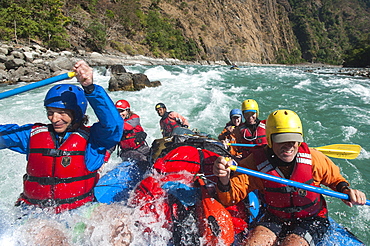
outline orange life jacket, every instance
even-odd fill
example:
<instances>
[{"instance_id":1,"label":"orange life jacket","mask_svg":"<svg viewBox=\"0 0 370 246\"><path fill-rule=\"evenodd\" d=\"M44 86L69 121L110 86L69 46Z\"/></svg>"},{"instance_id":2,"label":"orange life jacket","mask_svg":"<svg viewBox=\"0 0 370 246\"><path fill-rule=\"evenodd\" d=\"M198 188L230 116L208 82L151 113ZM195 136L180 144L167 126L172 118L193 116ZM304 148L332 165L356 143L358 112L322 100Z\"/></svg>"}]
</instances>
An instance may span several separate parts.
<instances>
[{"instance_id":1,"label":"orange life jacket","mask_svg":"<svg viewBox=\"0 0 370 246\"><path fill-rule=\"evenodd\" d=\"M17 202L23 201L27 204L43 207L54 207L56 213L76 208L86 203L94 200L93 188L98 179L97 171L91 172L86 168L85 161L85 152L89 135L89 129L86 127L82 127L72 134L63 142L59 148L56 147L56 139L49 125L36 124L31 131L28 157L27 172L24 176L24 190Z\"/></svg>"},{"instance_id":2,"label":"orange life jacket","mask_svg":"<svg viewBox=\"0 0 370 246\"><path fill-rule=\"evenodd\" d=\"M263 180L265 189L264 194L264 198L267 204L267 208L269 212L283 219L302 218L314 216L326 217L327 211L325 201L321 195L317 193L308 191L290 186L267 180ZM298 182L318 187L320 186L314 184L312 173L312 163L310 151L306 143L301 143L296 158L296 163L293 171L289 179ZM253 150L254 158L255 158L258 171L275 176L285 178L279 169L274 167L268 160L262 147L257 149Z\"/></svg>"}]
</instances>

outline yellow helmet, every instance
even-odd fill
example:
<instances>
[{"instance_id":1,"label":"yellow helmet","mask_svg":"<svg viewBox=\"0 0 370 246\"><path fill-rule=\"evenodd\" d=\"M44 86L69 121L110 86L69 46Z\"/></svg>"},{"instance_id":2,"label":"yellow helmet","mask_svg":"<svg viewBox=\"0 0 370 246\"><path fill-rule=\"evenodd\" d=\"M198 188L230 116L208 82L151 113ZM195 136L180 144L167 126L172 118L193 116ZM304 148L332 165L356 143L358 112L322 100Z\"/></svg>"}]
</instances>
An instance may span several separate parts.
<instances>
[{"instance_id":1,"label":"yellow helmet","mask_svg":"<svg viewBox=\"0 0 370 246\"><path fill-rule=\"evenodd\" d=\"M258 118L259 110L258 104L255 100L251 99L248 99L246 100L242 103L242 111L243 113L248 112L256 112Z\"/></svg>"},{"instance_id":2,"label":"yellow helmet","mask_svg":"<svg viewBox=\"0 0 370 246\"><path fill-rule=\"evenodd\" d=\"M294 111L288 110L276 110L269 115L266 122L266 134L268 145L271 149L273 141L278 143L294 141L303 142L303 130L301 121L298 115ZM275 136L274 134L280 134Z\"/></svg>"}]
</instances>

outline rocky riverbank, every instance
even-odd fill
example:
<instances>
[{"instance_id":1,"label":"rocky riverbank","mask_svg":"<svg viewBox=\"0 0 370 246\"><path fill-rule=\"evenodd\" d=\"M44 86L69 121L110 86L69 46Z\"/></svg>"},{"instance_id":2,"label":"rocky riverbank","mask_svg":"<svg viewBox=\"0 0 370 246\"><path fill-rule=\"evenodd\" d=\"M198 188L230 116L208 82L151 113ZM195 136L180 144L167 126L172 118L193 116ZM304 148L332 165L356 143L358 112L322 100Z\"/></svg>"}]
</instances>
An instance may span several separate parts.
<instances>
[{"instance_id":1,"label":"rocky riverbank","mask_svg":"<svg viewBox=\"0 0 370 246\"><path fill-rule=\"evenodd\" d=\"M12 45L0 43L0 83L11 84L19 82L32 82L41 80L62 73L60 72L70 71L74 63L79 60L85 60L92 66L106 66L121 65L125 66L138 64L143 65L228 65L223 61L211 61L188 62L170 58L162 59L140 56L132 56L121 54L102 54L94 52L90 53L83 50L79 50L75 52L68 51L54 52L37 44L25 46L21 45Z\"/></svg>"},{"instance_id":2,"label":"rocky riverbank","mask_svg":"<svg viewBox=\"0 0 370 246\"><path fill-rule=\"evenodd\" d=\"M19 82L35 82L70 70L75 62L82 59L86 61L92 66L106 66L121 65L126 66L138 64L143 65L229 65L230 61L226 59L223 61L201 61L191 62L168 58L161 59L142 56L131 56L123 54L102 54L94 52L90 53L83 50L79 50L74 52L68 51L54 52L37 44L25 46L21 45L12 45L0 43L0 83L5 84L13 84ZM334 74L342 75L370 77L370 69L341 68ZM325 73L325 65L321 64L305 64L306 72ZM260 64L241 62L235 62L239 66L255 66Z\"/></svg>"}]
</instances>

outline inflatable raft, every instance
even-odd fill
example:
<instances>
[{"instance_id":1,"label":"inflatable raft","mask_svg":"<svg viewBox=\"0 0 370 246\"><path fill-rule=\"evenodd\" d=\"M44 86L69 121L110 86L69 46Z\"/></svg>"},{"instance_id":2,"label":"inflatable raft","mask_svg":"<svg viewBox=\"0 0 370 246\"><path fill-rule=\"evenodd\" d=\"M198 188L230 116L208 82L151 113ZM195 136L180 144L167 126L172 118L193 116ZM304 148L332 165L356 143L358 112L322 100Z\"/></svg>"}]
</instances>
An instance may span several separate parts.
<instances>
[{"instance_id":1,"label":"inflatable raft","mask_svg":"<svg viewBox=\"0 0 370 246\"><path fill-rule=\"evenodd\" d=\"M162 226L171 231L173 236L169 245L239 245L248 232L249 227L259 218L261 208L257 193L250 193L247 200L234 206L225 208L216 200L214 190L216 179L212 174L212 166L215 159L219 156L228 154L219 142L208 138L184 136L175 136L175 140L162 145L160 153L156 152L156 157L151 174L143 179L143 173L136 167L134 162L124 162L101 178L95 190L98 202L108 203L127 200L131 191L133 190L130 201L128 205L138 207L147 215L154 219L165 218ZM330 218L331 226L326 236L318 245L322 246L333 245L365 245L344 227ZM192 226L195 222L197 226L196 231ZM147 232L151 230L143 228Z\"/></svg>"}]
</instances>

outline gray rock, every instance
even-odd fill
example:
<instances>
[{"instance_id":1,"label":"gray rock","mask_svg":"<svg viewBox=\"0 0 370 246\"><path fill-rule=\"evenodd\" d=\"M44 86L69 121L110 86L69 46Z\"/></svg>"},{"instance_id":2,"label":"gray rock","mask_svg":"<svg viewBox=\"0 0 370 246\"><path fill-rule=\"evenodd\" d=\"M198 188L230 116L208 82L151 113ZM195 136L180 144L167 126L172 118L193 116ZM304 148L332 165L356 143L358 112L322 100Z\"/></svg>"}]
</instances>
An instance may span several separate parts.
<instances>
[{"instance_id":1,"label":"gray rock","mask_svg":"<svg viewBox=\"0 0 370 246\"><path fill-rule=\"evenodd\" d=\"M23 53L26 61L30 62L35 61L33 60L37 58L39 54L37 52L33 51L29 52L25 52Z\"/></svg>"},{"instance_id":2,"label":"gray rock","mask_svg":"<svg viewBox=\"0 0 370 246\"><path fill-rule=\"evenodd\" d=\"M0 63L6 63L4 62L8 61L8 57L5 55L4 54L0 54Z\"/></svg>"},{"instance_id":3,"label":"gray rock","mask_svg":"<svg viewBox=\"0 0 370 246\"><path fill-rule=\"evenodd\" d=\"M110 91L118 91L122 90L127 91L134 91L134 86L133 81L132 74L128 73L124 73L119 75L111 74L111 79L110 77L108 89Z\"/></svg>"},{"instance_id":4,"label":"gray rock","mask_svg":"<svg viewBox=\"0 0 370 246\"><path fill-rule=\"evenodd\" d=\"M9 80L9 76L8 73L3 70L0 70L0 80L1 82L5 82Z\"/></svg>"},{"instance_id":5,"label":"gray rock","mask_svg":"<svg viewBox=\"0 0 370 246\"><path fill-rule=\"evenodd\" d=\"M145 74L139 73L137 74L127 73L125 69L122 65L115 65L111 67L111 77L109 81L108 91L117 91L121 90L128 91L138 91L144 88L149 87L153 87L161 85L162 84L158 81L154 82L156 83L151 83L147 76Z\"/></svg>"},{"instance_id":6,"label":"gray rock","mask_svg":"<svg viewBox=\"0 0 370 246\"><path fill-rule=\"evenodd\" d=\"M8 48L2 47L0 47L0 54L2 54L7 55L9 52Z\"/></svg>"},{"instance_id":7,"label":"gray rock","mask_svg":"<svg viewBox=\"0 0 370 246\"><path fill-rule=\"evenodd\" d=\"M146 87L150 87L151 84L148 78L145 74L139 73L138 74L134 74L132 75L134 86L135 91L138 91Z\"/></svg>"},{"instance_id":8,"label":"gray rock","mask_svg":"<svg viewBox=\"0 0 370 246\"><path fill-rule=\"evenodd\" d=\"M16 58L24 60L25 57L23 53L17 50L15 50L11 52L11 55L15 57L13 58Z\"/></svg>"},{"instance_id":9,"label":"gray rock","mask_svg":"<svg viewBox=\"0 0 370 246\"><path fill-rule=\"evenodd\" d=\"M69 58L65 57L58 57L58 58L51 62L50 63L50 69L54 72L61 70L71 70L73 68L73 64L71 60Z\"/></svg>"},{"instance_id":10,"label":"gray rock","mask_svg":"<svg viewBox=\"0 0 370 246\"><path fill-rule=\"evenodd\" d=\"M24 65L25 63L26 62L22 59L16 58L12 59L9 59L9 60L5 62L5 65L7 69L12 69L20 67Z\"/></svg>"},{"instance_id":11,"label":"gray rock","mask_svg":"<svg viewBox=\"0 0 370 246\"><path fill-rule=\"evenodd\" d=\"M126 69L121 65L114 65L110 67L111 71L111 74L118 75L125 73L127 73Z\"/></svg>"},{"instance_id":12,"label":"gray rock","mask_svg":"<svg viewBox=\"0 0 370 246\"><path fill-rule=\"evenodd\" d=\"M43 53L47 51L47 49L39 45L35 44L30 47L32 48L36 51L40 53Z\"/></svg>"}]
</instances>

